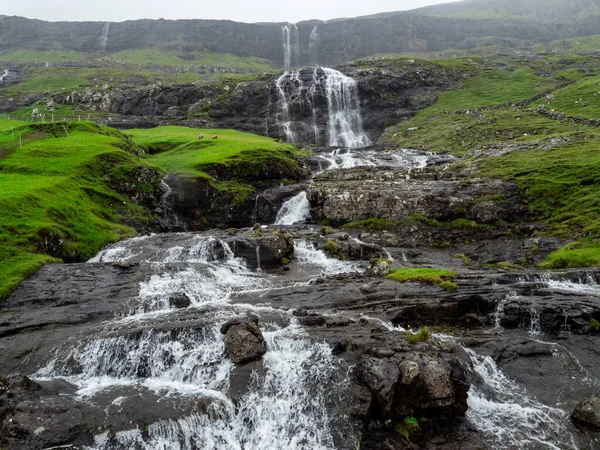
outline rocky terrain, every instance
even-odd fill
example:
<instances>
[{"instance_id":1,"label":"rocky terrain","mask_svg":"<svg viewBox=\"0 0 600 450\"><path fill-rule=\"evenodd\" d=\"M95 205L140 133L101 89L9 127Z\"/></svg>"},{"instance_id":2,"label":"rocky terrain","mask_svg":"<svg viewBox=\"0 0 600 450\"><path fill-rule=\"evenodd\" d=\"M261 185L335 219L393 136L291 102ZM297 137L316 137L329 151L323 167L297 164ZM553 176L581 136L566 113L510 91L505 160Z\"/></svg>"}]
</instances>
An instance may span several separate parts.
<instances>
[{"instance_id":1,"label":"rocky terrain","mask_svg":"<svg viewBox=\"0 0 600 450\"><path fill-rule=\"evenodd\" d=\"M396 222L396 229L349 231L311 225L275 226L144 236L107 248L88 264L50 265L22 284L3 304L0 328L1 364L7 377L2 379L2 448L38 449L67 444L74 448L125 448L133 442L149 442L185 435L185 422L225 413L228 433L238 434L234 418L209 396L163 397L165 390L182 388L167 383L205 383L203 376L232 361L229 386L221 388L242 416L271 398L269 384L255 397L256 376L265 383L286 383L290 373L273 368L269 354L286 359L278 329L294 336L299 326L304 345L328 344L330 357L310 346L310 367L320 371L320 388L303 376L309 366L297 366L299 392L283 391L313 415L328 411L329 445L335 448L487 448L528 441L532 436L571 448L598 448L598 434L588 427L578 429L565 417L581 401L592 397L598 388L594 321L600 319L599 274L594 269L547 272L495 268L494 263L530 257L529 263L542 260L559 242L534 236L521 191L512 184L474 179L466 185L453 179L458 175L442 159L423 169L391 167L382 152L383 166L325 171L303 185L270 189L256 210L238 214L269 215L268 203L279 205L305 188L313 217L340 223L376 216ZM393 267L443 267L455 270L457 290L445 290L433 284L402 283L381 277L389 270L367 269L368 262L382 261ZM541 430L533 436L517 410L509 420L498 412L485 413L477 402L501 402L508 395L517 395L529 411L527 420ZM182 367L168 349L171 341L183 343L191 352L206 339L215 347L214 359ZM254 414L248 439L275 419ZM479 225L467 230L442 225L458 217ZM410 329L434 329L434 335L412 342ZM511 426L509 437L490 435L490 427ZM463 251L476 263L469 265L452 254ZM219 423L208 420L201 428L215 433ZM202 448L208 437L202 435L188 448ZM417 215L437 216L438 222L418 221ZM344 373L343 389L330 383ZM497 198L500 193L506 201L477 202L482 198ZM148 351L155 355L155 362L144 358ZM303 355L288 349L300 363ZM270 381L268 373L277 373L278 381ZM115 361L127 347L128 357ZM95 384L104 378L106 387Z\"/></svg>"},{"instance_id":2,"label":"rocky terrain","mask_svg":"<svg viewBox=\"0 0 600 450\"><path fill-rule=\"evenodd\" d=\"M35 268L18 274L0 306L0 448L7 450L64 448L69 450L283 448L312 449L600 449L598 338L600 323L600 273L596 267L598 183L596 112L598 65L593 57L462 58L431 61L380 55L329 68L314 66L193 83L102 82L33 94L16 90L27 64L6 75L11 94L0 96L0 112L38 105L71 114L85 112L96 121L126 130L121 132L82 121L21 126L26 141L20 148L7 124L0 138L1 169L25 185L53 168L59 185L88 182L66 205L50 203L67 192L45 188L49 225L21 239L15 224L0 224L12 246L0 247L0 258L43 257ZM538 42L585 33L598 22L592 5L564 10L563 5L548 5L544 22L534 22L514 5L501 9L491 0L338 21L298 23L298 59L287 62L281 40L282 24L240 24L218 21L140 21L117 24L54 24L0 16L0 41L9 49L48 42L61 49L111 54L135 41L138 48L171 44L177 34L180 54L203 50L265 57L283 65L340 62L374 53L473 47L505 38ZM70 236L87 223L66 221L85 207L97 223L93 233ZM17 152L32 159L62 156L33 170L9 158ZM73 168L62 145L74 143L83 162ZM82 256L136 232L140 235L108 245L85 263ZM175 123L193 128L159 127L153 130L131 130ZM577 26L554 20L560 12ZM241 135L224 127L268 136Z\"/></svg>"},{"instance_id":3,"label":"rocky terrain","mask_svg":"<svg viewBox=\"0 0 600 450\"><path fill-rule=\"evenodd\" d=\"M465 7L444 6L435 8L362 17L324 22L316 20L297 23L297 40L292 43L298 47L298 58L291 65L298 66L313 63L330 65L378 53L422 52L443 50L450 48L471 48L479 46L484 39L542 42L594 34L598 24L598 17L593 5L587 9L571 2L568 6L557 4L541 8L531 0L511 10L488 2L471 2ZM150 48L159 46L176 48L184 52L198 50L266 58L283 66L284 58L282 27L287 24L269 23L251 24L212 20L145 20L111 23L104 42L105 22L53 23L16 17L1 16L0 21L0 41L5 51L24 48L74 50L90 53L97 52L113 53L127 49ZM528 17L521 14L523 10L544 12ZM311 35L316 37L311 44Z\"/></svg>"}]
</instances>

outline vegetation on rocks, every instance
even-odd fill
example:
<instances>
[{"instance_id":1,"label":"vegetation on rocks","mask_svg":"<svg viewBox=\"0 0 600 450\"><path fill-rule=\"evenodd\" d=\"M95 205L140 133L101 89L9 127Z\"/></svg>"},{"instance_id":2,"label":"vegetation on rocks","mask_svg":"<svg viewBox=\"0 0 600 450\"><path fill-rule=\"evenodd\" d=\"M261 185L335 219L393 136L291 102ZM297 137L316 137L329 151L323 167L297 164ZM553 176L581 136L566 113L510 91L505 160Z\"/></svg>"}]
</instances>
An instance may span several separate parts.
<instances>
[{"instance_id":1,"label":"vegetation on rocks","mask_svg":"<svg viewBox=\"0 0 600 450\"><path fill-rule=\"evenodd\" d=\"M277 143L270 139L229 130L203 130L205 140L198 140L198 130L175 127L167 127L151 130L133 130L125 134L112 128L102 127L89 122L43 123L36 124L5 120L0 122L0 188L3 194L0 200L0 297L4 297L26 277L46 263L52 262L85 260L109 243L135 235L135 228L144 227L150 217L147 209L139 205L154 195L160 180L159 174L168 172L210 180L218 190L229 192L240 201L255 190L251 183L267 169L279 165L291 171L300 172L296 158L301 152L292 146ZM231 179L215 179L207 171L223 168L231 172ZM147 177L140 177L140 170L146 170ZM122 188L133 183L133 188Z\"/></svg>"},{"instance_id":2,"label":"vegetation on rocks","mask_svg":"<svg viewBox=\"0 0 600 450\"><path fill-rule=\"evenodd\" d=\"M452 282L456 279L456 275L454 272L442 269L416 268L408 268L406 269L396 269L386 276L387 279L397 281L402 283L407 282L419 282L438 285L438 286L445 282Z\"/></svg>"},{"instance_id":3,"label":"vegetation on rocks","mask_svg":"<svg viewBox=\"0 0 600 450\"><path fill-rule=\"evenodd\" d=\"M130 140L120 132L85 122L61 124L32 125L13 121L1 121L0 126L0 211L0 298L4 297L24 278L46 263L61 260L83 260L90 257L105 244L136 234L127 223L144 222L144 210L127 196L112 189L108 180L127 180L142 165ZM22 149L19 144L19 133L23 142ZM151 190L151 185L139 188Z\"/></svg>"},{"instance_id":4,"label":"vegetation on rocks","mask_svg":"<svg viewBox=\"0 0 600 450\"><path fill-rule=\"evenodd\" d=\"M419 342L422 342L431 339L432 335L431 331L427 327L423 327L414 333L410 331L405 332L406 339L407 343L413 345Z\"/></svg>"},{"instance_id":5,"label":"vegetation on rocks","mask_svg":"<svg viewBox=\"0 0 600 450\"><path fill-rule=\"evenodd\" d=\"M600 118L597 99L600 94L600 64L591 58L558 56L519 61L506 59L504 68L479 71L464 81L461 89L446 92L440 95L437 103L410 120L388 129L379 141L397 146L447 152L464 157L453 169L462 176L483 177L514 182L527 194L532 219L548 226L542 233L575 240L579 243L554 253L542 267L581 267L600 264L595 245L591 240L600 237L599 194L597 185L600 180L599 168L600 128L584 120ZM477 201L503 202L501 198L482 198ZM537 109L539 105L545 105L541 112Z\"/></svg>"}]
</instances>

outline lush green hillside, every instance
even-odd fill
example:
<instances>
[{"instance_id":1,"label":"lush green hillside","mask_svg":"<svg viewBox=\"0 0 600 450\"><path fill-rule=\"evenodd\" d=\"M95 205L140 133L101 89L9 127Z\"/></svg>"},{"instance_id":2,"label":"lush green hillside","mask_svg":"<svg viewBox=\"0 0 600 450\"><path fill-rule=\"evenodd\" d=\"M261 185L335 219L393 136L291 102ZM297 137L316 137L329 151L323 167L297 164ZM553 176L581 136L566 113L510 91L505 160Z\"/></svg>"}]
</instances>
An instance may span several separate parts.
<instances>
[{"instance_id":1,"label":"lush green hillside","mask_svg":"<svg viewBox=\"0 0 600 450\"><path fill-rule=\"evenodd\" d=\"M544 233L578 241L577 245L570 247L551 257L546 267L558 267L600 265L600 250L596 242L600 235L600 130L596 123L570 119L576 116L599 121L600 67L590 66L580 71L565 65L566 61L541 59L537 61L517 62L512 60L506 69L486 70L465 81L460 89L441 94L437 103L410 120L388 129L380 141L399 147L423 148L427 150L447 152L465 157L458 167L475 177L483 176L514 181L527 192L533 217L549 227ZM537 95L545 93L550 96L530 100ZM545 115L538 111L539 105L544 105ZM567 80L573 82L569 86L555 89L564 85ZM552 67L553 71L539 70L543 67Z\"/></svg>"},{"instance_id":2,"label":"lush green hillside","mask_svg":"<svg viewBox=\"0 0 600 450\"><path fill-rule=\"evenodd\" d=\"M136 234L135 228L143 227L150 217L145 201L153 195L163 173L174 172L193 177L212 178L202 169L218 165L231 168L240 163L248 170L274 161L291 166L298 165L294 157L299 152L292 146L276 143L270 139L228 130L197 130L175 127L131 131L131 137L116 130L86 122L32 124L16 121L0 120L0 127L0 236L0 298L4 297L22 280L44 264L64 260L86 260L107 244ZM246 194L254 189L250 184L242 185L233 181L215 184L222 189L238 193L244 185ZM206 140L198 140L199 131L205 133ZM141 169L153 166L157 171ZM213 134L218 134L219 139L212 140ZM144 154L144 150L157 155Z\"/></svg>"}]
</instances>

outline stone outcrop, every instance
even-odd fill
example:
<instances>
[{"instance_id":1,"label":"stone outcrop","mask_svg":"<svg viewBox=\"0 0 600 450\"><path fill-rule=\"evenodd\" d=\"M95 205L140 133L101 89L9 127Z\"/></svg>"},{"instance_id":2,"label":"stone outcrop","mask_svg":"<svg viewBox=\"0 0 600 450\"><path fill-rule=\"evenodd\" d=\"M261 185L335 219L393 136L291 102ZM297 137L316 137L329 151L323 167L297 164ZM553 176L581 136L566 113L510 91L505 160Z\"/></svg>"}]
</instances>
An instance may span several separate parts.
<instances>
[{"instance_id":1,"label":"stone outcrop","mask_svg":"<svg viewBox=\"0 0 600 450\"><path fill-rule=\"evenodd\" d=\"M575 423L591 427L600 430L600 398L596 397L592 397L579 403L573 412L571 418Z\"/></svg>"},{"instance_id":2,"label":"stone outcrop","mask_svg":"<svg viewBox=\"0 0 600 450\"><path fill-rule=\"evenodd\" d=\"M266 343L258 324L258 317L252 316L247 318L233 319L224 324L221 328L221 333L224 334L225 353L234 363L239 365L251 362L260 358L267 352Z\"/></svg>"},{"instance_id":3,"label":"stone outcrop","mask_svg":"<svg viewBox=\"0 0 600 450\"><path fill-rule=\"evenodd\" d=\"M373 217L395 221L418 215L443 221L453 220L462 218L488 224L501 221L513 222L526 215L527 209L524 204L525 200L517 185L497 180L472 179L467 182L461 182L435 170L431 171L415 172L386 171L373 168L358 168L327 172L316 177L315 183L309 186L308 193L313 219L318 220L327 219L338 222L361 220Z\"/></svg>"}]
</instances>

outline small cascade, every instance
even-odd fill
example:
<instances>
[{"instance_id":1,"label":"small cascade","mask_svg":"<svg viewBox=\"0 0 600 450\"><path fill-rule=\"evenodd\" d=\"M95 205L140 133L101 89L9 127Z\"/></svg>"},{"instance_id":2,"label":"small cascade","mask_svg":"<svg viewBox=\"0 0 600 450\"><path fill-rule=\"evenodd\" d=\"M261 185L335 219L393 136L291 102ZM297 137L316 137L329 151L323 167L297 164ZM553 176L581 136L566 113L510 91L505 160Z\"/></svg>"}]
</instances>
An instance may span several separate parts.
<instances>
[{"instance_id":1,"label":"small cascade","mask_svg":"<svg viewBox=\"0 0 600 450\"><path fill-rule=\"evenodd\" d=\"M515 291L511 291L498 303L495 310L493 314L494 322L494 328L497 329L502 328L501 323L502 316L503 316L506 304L510 301L517 299L519 297Z\"/></svg>"},{"instance_id":2,"label":"small cascade","mask_svg":"<svg viewBox=\"0 0 600 450\"><path fill-rule=\"evenodd\" d=\"M491 357L484 357L467 348L478 379L474 381L469 392L467 417L473 426L481 432L490 447L496 449L534 448L555 449L573 449L578 448L571 430L567 415L563 410L549 407L530 397L526 390L522 388L503 374Z\"/></svg>"},{"instance_id":3,"label":"small cascade","mask_svg":"<svg viewBox=\"0 0 600 450\"><path fill-rule=\"evenodd\" d=\"M316 26L312 29L309 41L309 49L311 60L314 64L318 62L319 40L318 25L314 25Z\"/></svg>"},{"instance_id":4,"label":"small cascade","mask_svg":"<svg viewBox=\"0 0 600 450\"><path fill-rule=\"evenodd\" d=\"M343 261L334 258L330 258L321 250L317 250L315 245L304 240L295 240L295 261L302 267L318 271L320 275L332 275L342 273L360 272L362 269L359 263Z\"/></svg>"},{"instance_id":5,"label":"small cascade","mask_svg":"<svg viewBox=\"0 0 600 450\"><path fill-rule=\"evenodd\" d=\"M343 148L334 150L329 153L319 154L318 158L324 162L322 171L336 169L344 169L362 166L379 167L385 168L422 169L436 160L436 155L427 155L417 151L405 149L380 151L360 149L360 150Z\"/></svg>"},{"instance_id":6,"label":"small cascade","mask_svg":"<svg viewBox=\"0 0 600 450\"><path fill-rule=\"evenodd\" d=\"M586 274L575 281L555 279L550 277L544 277L540 280L547 287L554 290L561 291L584 293L590 295L600 296L600 287L593 276L589 274Z\"/></svg>"},{"instance_id":7,"label":"small cascade","mask_svg":"<svg viewBox=\"0 0 600 450\"><path fill-rule=\"evenodd\" d=\"M329 116L328 125L328 130L329 146L334 147L359 148L371 145L371 142L364 132L360 110L360 104L358 96L358 85L355 80L334 69L328 68L323 68L325 75L325 88L328 106L328 112Z\"/></svg>"},{"instance_id":8,"label":"small cascade","mask_svg":"<svg viewBox=\"0 0 600 450\"><path fill-rule=\"evenodd\" d=\"M299 71L286 71L280 76L276 82L276 87L278 95L278 101L279 111L277 115L277 122L282 130L282 135L285 136L285 141L289 143L296 143L296 135L294 129L295 124L292 117L291 109L294 102L298 102L300 98L304 93L303 86Z\"/></svg>"},{"instance_id":9,"label":"small cascade","mask_svg":"<svg viewBox=\"0 0 600 450\"><path fill-rule=\"evenodd\" d=\"M187 229L185 222L181 222L179 216L174 212L175 196L175 192L163 178L160 184L160 190L162 194L159 202L159 206L163 213L163 219L167 221L168 225L177 229Z\"/></svg>"},{"instance_id":10,"label":"small cascade","mask_svg":"<svg viewBox=\"0 0 600 450\"><path fill-rule=\"evenodd\" d=\"M0 74L0 83L2 83L7 76L8 76L9 72L8 70L4 70L2 74L1 76Z\"/></svg>"},{"instance_id":11,"label":"small cascade","mask_svg":"<svg viewBox=\"0 0 600 450\"><path fill-rule=\"evenodd\" d=\"M530 312L530 317L529 334L533 336L538 336L542 334L541 321L541 314L539 309L531 307Z\"/></svg>"},{"instance_id":12,"label":"small cascade","mask_svg":"<svg viewBox=\"0 0 600 450\"><path fill-rule=\"evenodd\" d=\"M290 225L310 219L310 204L307 197L307 193L303 191L285 202L280 209L277 214L275 225Z\"/></svg>"},{"instance_id":13,"label":"small cascade","mask_svg":"<svg viewBox=\"0 0 600 450\"><path fill-rule=\"evenodd\" d=\"M285 69L299 65L299 33L296 24L291 24L289 25L282 26L283 44L284 65Z\"/></svg>"},{"instance_id":14,"label":"small cascade","mask_svg":"<svg viewBox=\"0 0 600 450\"><path fill-rule=\"evenodd\" d=\"M102 33L100 40L100 46L101 50L105 52L107 48L108 40L108 35L109 31L110 23L106 23L103 28Z\"/></svg>"}]
</instances>

